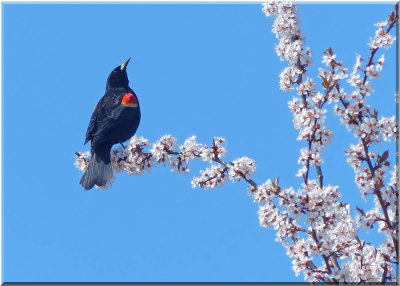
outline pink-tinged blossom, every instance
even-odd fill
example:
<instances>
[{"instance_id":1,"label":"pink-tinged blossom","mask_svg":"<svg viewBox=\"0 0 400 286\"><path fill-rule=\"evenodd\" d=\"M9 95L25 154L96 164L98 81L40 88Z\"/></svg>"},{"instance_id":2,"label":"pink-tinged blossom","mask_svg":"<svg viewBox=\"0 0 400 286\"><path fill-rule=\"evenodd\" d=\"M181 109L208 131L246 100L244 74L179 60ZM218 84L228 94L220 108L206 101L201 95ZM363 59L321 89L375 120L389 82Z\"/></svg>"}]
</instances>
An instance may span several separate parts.
<instances>
[{"instance_id":1,"label":"pink-tinged blossom","mask_svg":"<svg viewBox=\"0 0 400 286\"><path fill-rule=\"evenodd\" d=\"M367 282L376 282L381 281L382 277L383 269L382 264L387 268L387 274L392 275L392 268L391 264L386 262L385 255L381 251L370 244L365 243L354 249L354 253L351 258L351 260L347 262L345 266L349 269L350 273L348 282L354 282L358 283Z\"/></svg>"},{"instance_id":2,"label":"pink-tinged blossom","mask_svg":"<svg viewBox=\"0 0 400 286\"><path fill-rule=\"evenodd\" d=\"M261 185L260 185L256 188L252 186L248 186L248 194L253 196L254 202L261 203L268 203L272 201L275 197L275 188L270 180L267 180L267 182Z\"/></svg>"},{"instance_id":3,"label":"pink-tinged blossom","mask_svg":"<svg viewBox=\"0 0 400 286\"><path fill-rule=\"evenodd\" d=\"M299 227L299 225L291 219L284 215L275 207L273 203L267 202L265 204L259 207L258 213L260 226L269 228L272 227L277 231L275 240L281 242L285 241L285 237L293 237Z\"/></svg>"},{"instance_id":4,"label":"pink-tinged blossom","mask_svg":"<svg viewBox=\"0 0 400 286\"><path fill-rule=\"evenodd\" d=\"M298 58L303 57L305 61L308 55L302 52L302 42L301 40L297 40L292 42L287 38L282 38L279 42L275 47L275 51L278 56L279 56L281 61L286 60L290 62L293 61L294 58Z\"/></svg>"},{"instance_id":5,"label":"pink-tinged blossom","mask_svg":"<svg viewBox=\"0 0 400 286\"><path fill-rule=\"evenodd\" d=\"M295 223L296 222L300 222L302 218L304 211L304 210L301 199L301 194L299 197L299 192L297 192L291 187L289 188L281 188L277 189L276 193L278 198L279 205L283 207L284 207L283 213L289 217L293 218Z\"/></svg>"},{"instance_id":6,"label":"pink-tinged blossom","mask_svg":"<svg viewBox=\"0 0 400 286\"><path fill-rule=\"evenodd\" d=\"M336 61L335 63L334 61L335 74L334 72L333 79L336 81L342 80L348 77L348 70L344 65L342 61Z\"/></svg>"},{"instance_id":7,"label":"pink-tinged blossom","mask_svg":"<svg viewBox=\"0 0 400 286\"><path fill-rule=\"evenodd\" d=\"M375 49L383 47L386 49L388 49L393 43L396 38L397 37L395 37L388 33L383 29L383 26L379 26L378 30L375 32L375 36L374 38L370 38L370 41L369 46L373 49Z\"/></svg>"},{"instance_id":8,"label":"pink-tinged blossom","mask_svg":"<svg viewBox=\"0 0 400 286\"><path fill-rule=\"evenodd\" d=\"M278 36L279 34L283 37L287 37L293 35L299 34L299 29L295 11L296 9L292 2L278 2L276 6L277 10L276 19L273 24L272 32Z\"/></svg>"},{"instance_id":9,"label":"pink-tinged blossom","mask_svg":"<svg viewBox=\"0 0 400 286\"><path fill-rule=\"evenodd\" d=\"M312 54L311 49L308 47L306 47L306 48L302 50L302 53L300 59L300 64L305 67L311 67L313 63L312 58L311 59Z\"/></svg>"},{"instance_id":10,"label":"pink-tinged blossom","mask_svg":"<svg viewBox=\"0 0 400 286\"><path fill-rule=\"evenodd\" d=\"M361 222L359 226L360 228L364 228L366 231L367 232L371 229L372 229L375 223L380 221L384 219L384 217L382 213L379 208L374 207L374 208L366 212L367 213L362 213L362 215L360 218L360 222Z\"/></svg>"},{"instance_id":11,"label":"pink-tinged blossom","mask_svg":"<svg viewBox=\"0 0 400 286\"><path fill-rule=\"evenodd\" d=\"M321 153L317 151L316 153L314 149L314 151L311 155L311 159L310 162L315 165L320 165L324 162L323 161L320 157L321 157Z\"/></svg>"},{"instance_id":12,"label":"pink-tinged blossom","mask_svg":"<svg viewBox=\"0 0 400 286\"><path fill-rule=\"evenodd\" d=\"M179 146L180 151L176 158L172 155L171 154L167 157L169 162L171 166L171 170L174 172L181 174L186 173L190 171L190 165L189 161L197 157L198 159L201 146L201 145L197 143L196 138L194 135L186 139L183 145Z\"/></svg>"},{"instance_id":13,"label":"pink-tinged blossom","mask_svg":"<svg viewBox=\"0 0 400 286\"><path fill-rule=\"evenodd\" d=\"M332 131L325 126L324 126L317 132L316 133L316 140L320 140L320 148L322 148L326 147L326 144L330 143L332 139L333 135L333 131Z\"/></svg>"},{"instance_id":14,"label":"pink-tinged blossom","mask_svg":"<svg viewBox=\"0 0 400 286\"><path fill-rule=\"evenodd\" d=\"M322 103L324 99L324 95L323 94L319 92L315 92L315 93L310 94L310 97L312 101L318 105ZM325 113L327 111L324 109L317 109L317 112L321 112Z\"/></svg>"},{"instance_id":15,"label":"pink-tinged blossom","mask_svg":"<svg viewBox=\"0 0 400 286\"><path fill-rule=\"evenodd\" d=\"M287 91L291 89L292 88L291 86L297 81L298 75L302 73L302 71L293 66L289 66L282 71L280 75L280 88L285 91Z\"/></svg>"},{"instance_id":16,"label":"pink-tinged blossom","mask_svg":"<svg viewBox=\"0 0 400 286\"><path fill-rule=\"evenodd\" d=\"M387 237L386 238L382 243L379 248L380 253L384 256L386 256L386 259L389 258L396 260L396 252L395 248L393 244L393 240Z\"/></svg>"},{"instance_id":17,"label":"pink-tinged blossom","mask_svg":"<svg viewBox=\"0 0 400 286\"><path fill-rule=\"evenodd\" d=\"M86 152L76 152L75 155L75 162L74 164L76 168L83 172L88 168L89 162L90 152L88 151L84 151Z\"/></svg>"},{"instance_id":18,"label":"pink-tinged blossom","mask_svg":"<svg viewBox=\"0 0 400 286\"><path fill-rule=\"evenodd\" d=\"M221 158L226 155L227 152L225 147L224 147L226 144L226 139L222 137L214 137L213 146L212 145L213 153L219 158Z\"/></svg>"},{"instance_id":19,"label":"pink-tinged blossom","mask_svg":"<svg viewBox=\"0 0 400 286\"><path fill-rule=\"evenodd\" d=\"M397 171L397 165L394 165L392 170L390 171L391 177L391 179L388 185L392 187L392 188L396 190L396 194L398 192L397 187L397 180L398 176Z\"/></svg>"},{"instance_id":20,"label":"pink-tinged blossom","mask_svg":"<svg viewBox=\"0 0 400 286\"><path fill-rule=\"evenodd\" d=\"M331 276L339 282L346 282L351 281L351 274L348 268L343 268L343 267L339 269L337 268L335 268Z\"/></svg>"},{"instance_id":21,"label":"pink-tinged blossom","mask_svg":"<svg viewBox=\"0 0 400 286\"><path fill-rule=\"evenodd\" d=\"M262 11L266 16L267 17L276 16L277 12L277 3L272 1L267 1L262 3L263 6Z\"/></svg>"},{"instance_id":22,"label":"pink-tinged blossom","mask_svg":"<svg viewBox=\"0 0 400 286\"><path fill-rule=\"evenodd\" d=\"M345 151L345 152L347 156L347 162L351 167L355 168L355 170L357 173L359 169L358 169L361 165L362 161L365 157L364 153L364 149L362 143L360 142L359 144L355 145L351 144Z\"/></svg>"},{"instance_id":23,"label":"pink-tinged blossom","mask_svg":"<svg viewBox=\"0 0 400 286\"><path fill-rule=\"evenodd\" d=\"M288 101L288 106L291 110L292 113L296 113L300 112L303 107L303 103L299 101L299 98L297 97L292 97L294 98L290 101Z\"/></svg>"},{"instance_id":24,"label":"pink-tinged blossom","mask_svg":"<svg viewBox=\"0 0 400 286\"><path fill-rule=\"evenodd\" d=\"M149 140L143 137L133 136L124 150L126 152L119 152L115 153L115 158L112 157L113 166L124 167L124 170L130 175L143 175L143 173L146 169L149 173L154 165L155 157L148 153L144 153L144 149L150 146ZM165 135L161 140L164 140ZM113 149L112 155L114 151Z\"/></svg>"},{"instance_id":25,"label":"pink-tinged blossom","mask_svg":"<svg viewBox=\"0 0 400 286\"><path fill-rule=\"evenodd\" d=\"M214 158L221 158L226 155L227 152L225 147L223 146L226 145L226 139L222 137L214 137L213 144L211 147L204 145L198 148L198 151L203 161L211 162Z\"/></svg>"},{"instance_id":26,"label":"pink-tinged blossom","mask_svg":"<svg viewBox=\"0 0 400 286\"><path fill-rule=\"evenodd\" d=\"M304 95L311 94L315 93L316 90L315 89L316 84L315 83L311 78L307 78L304 82L300 83L297 89L299 95Z\"/></svg>"},{"instance_id":27,"label":"pink-tinged blossom","mask_svg":"<svg viewBox=\"0 0 400 286\"><path fill-rule=\"evenodd\" d=\"M312 132L311 127L312 129L314 119L319 117L315 110L311 109L300 108L294 113L294 117L293 121L295 129L300 129L299 135L297 139L297 140L306 139L307 139L309 134Z\"/></svg>"},{"instance_id":28,"label":"pink-tinged blossom","mask_svg":"<svg viewBox=\"0 0 400 286\"><path fill-rule=\"evenodd\" d=\"M326 63L326 66L331 66L336 56L337 55L331 54L326 54L326 52L323 56L323 58L322 63Z\"/></svg>"},{"instance_id":29,"label":"pink-tinged blossom","mask_svg":"<svg viewBox=\"0 0 400 286\"><path fill-rule=\"evenodd\" d=\"M391 116L393 117L383 117L378 121L377 125L379 128L380 133L382 136L384 141L391 141L391 139L395 139L397 137L395 137L398 132L398 127L397 122L395 116Z\"/></svg>"},{"instance_id":30,"label":"pink-tinged blossom","mask_svg":"<svg viewBox=\"0 0 400 286\"><path fill-rule=\"evenodd\" d=\"M115 172L119 172L117 173L124 171L124 170L126 166L125 164L126 156L124 149L120 146L119 145L116 149L112 149L111 152L110 156L112 167L114 171Z\"/></svg>"},{"instance_id":31,"label":"pink-tinged blossom","mask_svg":"<svg viewBox=\"0 0 400 286\"><path fill-rule=\"evenodd\" d=\"M223 186L226 181L226 170L223 166L214 164L212 164L212 165L204 170L200 171L201 176L199 177L195 177L193 178L191 183L193 188L197 186L201 188L207 189L212 188L212 189L218 186Z\"/></svg>"},{"instance_id":32,"label":"pink-tinged blossom","mask_svg":"<svg viewBox=\"0 0 400 286\"><path fill-rule=\"evenodd\" d=\"M364 200L366 199L365 196L367 195L368 191L373 189L374 187L374 183L372 175L369 169L364 167L359 167L357 172L355 176L355 181L358 186L360 190L361 195Z\"/></svg>"},{"instance_id":33,"label":"pink-tinged blossom","mask_svg":"<svg viewBox=\"0 0 400 286\"><path fill-rule=\"evenodd\" d=\"M301 177L307 173L307 167L308 166L304 165L302 167L298 169L298 171L296 175L297 177Z\"/></svg>"},{"instance_id":34,"label":"pink-tinged blossom","mask_svg":"<svg viewBox=\"0 0 400 286\"><path fill-rule=\"evenodd\" d=\"M383 54L379 59L377 63L376 64L376 69L378 72L382 71L384 63L385 63L385 55Z\"/></svg>"},{"instance_id":35,"label":"pink-tinged blossom","mask_svg":"<svg viewBox=\"0 0 400 286\"><path fill-rule=\"evenodd\" d=\"M398 190L393 187L393 178L393 174L391 171L392 175L391 181L387 184L393 188L388 187L384 188L381 189L381 194L382 200L387 206L388 216L390 220L394 222L397 221L396 210L397 212L397 202ZM380 208L380 203L378 199L375 203L376 207ZM396 166L394 166L394 171L396 170ZM394 230L397 231L397 229Z\"/></svg>"},{"instance_id":36,"label":"pink-tinged blossom","mask_svg":"<svg viewBox=\"0 0 400 286\"><path fill-rule=\"evenodd\" d=\"M361 125L361 128L364 133L367 134L373 133L377 131L377 120L374 118L370 118L366 117ZM363 135L362 137L364 137Z\"/></svg>"},{"instance_id":37,"label":"pink-tinged blossom","mask_svg":"<svg viewBox=\"0 0 400 286\"><path fill-rule=\"evenodd\" d=\"M233 181L237 180L238 181L242 178L249 179L253 176L256 169L256 165L254 160L247 157L242 157L233 161L232 161L228 174L230 179Z\"/></svg>"},{"instance_id":38,"label":"pink-tinged blossom","mask_svg":"<svg viewBox=\"0 0 400 286\"><path fill-rule=\"evenodd\" d=\"M184 144L179 147L181 151L180 157L182 161L184 161L187 165L189 161L189 160L193 159L195 156L199 154L199 152L200 144L197 143L195 134L185 140Z\"/></svg>"},{"instance_id":39,"label":"pink-tinged blossom","mask_svg":"<svg viewBox=\"0 0 400 286\"><path fill-rule=\"evenodd\" d=\"M298 160L298 164L303 164L303 165L307 163L308 158L311 157L312 151L307 147L305 147L300 149L300 156Z\"/></svg>"},{"instance_id":40,"label":"pink-tinged blossom","mask_svg":"<svg viewBox=\"0 0 400 286\"><path fill-rule=\"evenodd\" d=\"M387 24L388 23L386 19L385 21L381 21L374 24L374 26L381 28L382 28L387 25Z\"/></svg>"},{"instance_id":41,"label":"pink-tinged blossom","mask_svg":"<svg viewBox=\"0 0 400 286\"><path fill-rule=\"evenodd\" d=\"M258 212L257 212L259 219L260 226L268 228L272 227L272 223L278 220L282 215L279 211L274 205L274 204L270 202L266 202L264 205L260 206Z\"/></svg>"},{"instance_id":42,"label":"pink-tinged blossom","mask_svg":"<svg viewBox=\"0 0 400 286\"><path fill-rule=\"evenodd\" d=\"M293 247L288 249L288 247L287 246L287 251L289 256L293 257L292 264L292 268L295 273L296 277L297 276L302 272L308 269L309 265L309 263L313 260L309 256L308 252L309 248L308 242L304 239L298 239Z\"/></svg>"},{"instance_id":43,"label":"pink-tinged blossom","mask_svg":"<svg viewBox=\"0 0 400 286\"><path fill-rule=\"evenodd\" d=\"M165 163L167 156L168 158L168 154L167 150L171 150L172 148L177 147L177 140L176 138L171 136L172 135L163 135L160 139L155 142L150 150L154 158L158 163L162 162Z\"/></svg>"},{"instance_id":44,"label":"pink-tinged blossom","mask_svg":"<svg viewBox=\"0 0 400 286\"><path fill-rule=\"evenodd\" d=\"M333 74L329 71L324 69L325 68L319 68L318 71L319 69L318 77L322 78L320 79L325 79L326 82L332 82L333 78Z\"/></svg>"},{"instance_id":45,"label":"pink-tinged blossom","mask_svg":"<svg viewBox=\"0 0 400 286\"><path fill-rule=\"evenodd\" d=\"M356 60L354 65L353 66L353 70L352 74L355 74L359 69L360 71L361 65L361 61L363 60L361 56L357 54L356 56Z\"/></svg>"},{"instance_id":46,"label":"pink-tinged blossom","mask_svg":"<svg viewBox=\"0 0 400 286\"><path fill-rule=\"evenodd\" d=\"M351 84L350 85L354 87L356 87L360 86L362 82L360 78L360 74L358 73L353 73L353 75L352 73L347 81Z\"/></svg>"},{"instance_id":47,"label":"pink-tinged blossom","mask_svg":"<svg viewBox=\"0 0 400 286\"><path fill-rule=\"evenodd\" d=\"M338 91L337 87L333 87L328 94L328 102L329 104L333 102L337 102L341 99L346 99L348 95L345 93L343 88L340 88Z\"/></svg>"},{"instance_id":48,"label":"pink-tinged blossom","mask_svg":"<svg viewBox=\"0 0 400 286\"><path fill-rule=\"evenodd\" d=\"M203 145L199 150L200 155L203 161L212 162L212 160L214 157L214 155L211 148L206 145Z\"/></svg>"},{"instance_id":49,"label":"pink-tinged blossom","mask_svg":"<svg viewBox=\"0 0 400 286\"><path fill-rule=\"evenodd\" d=\"M372 64L366 68L365 73L367 76L373 79L377 79L382 75L379 72L378 68L379 67ZM380 71L382 68L382 66L379 66Z\"/></svg>"}]
</instances>

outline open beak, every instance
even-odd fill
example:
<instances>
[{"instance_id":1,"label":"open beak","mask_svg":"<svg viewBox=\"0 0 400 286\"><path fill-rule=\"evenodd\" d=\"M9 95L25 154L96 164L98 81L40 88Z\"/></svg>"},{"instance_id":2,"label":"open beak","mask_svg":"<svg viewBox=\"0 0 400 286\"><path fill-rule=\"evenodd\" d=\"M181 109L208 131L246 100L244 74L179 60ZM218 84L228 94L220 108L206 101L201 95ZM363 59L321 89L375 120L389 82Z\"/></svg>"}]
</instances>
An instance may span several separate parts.
<instances>
[{"instance_id":1,"label":"open beak","mask_svg":"<svg viewBox=\"0 0 400 286\"><path fill-rule=\"evenodd\" d=\"M130 58L127 60L122 64L121 63L121 67L120 65L121 70L125 70L131 58Z\"/></svg>"}]
</instances>

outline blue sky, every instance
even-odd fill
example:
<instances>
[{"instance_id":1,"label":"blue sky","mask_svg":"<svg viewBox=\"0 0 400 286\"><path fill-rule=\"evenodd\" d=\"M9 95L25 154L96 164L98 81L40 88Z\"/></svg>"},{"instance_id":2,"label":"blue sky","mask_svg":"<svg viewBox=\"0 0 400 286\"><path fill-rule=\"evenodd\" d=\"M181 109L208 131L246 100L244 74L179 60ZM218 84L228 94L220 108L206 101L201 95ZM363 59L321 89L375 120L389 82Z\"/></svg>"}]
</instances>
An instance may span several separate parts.
<instances>
[{"instance_id":1,"label":"blue sky","mask_svg":"<svg viewBox=\"0 0 400 286\"><path fill-rule=\"evenodd\" d=\"M137 134L154 141L164 134L173 134L182 144L186 137L196 134L199 142L210 144L214 135L227 138L228 161L245 155L256 160L255 182L262 183L271 178L279 176L282 187L300 187L301 180L296 177L299 149L305 144L297 140L287 102L293 95L279 91L279 73L286 64L279 61L274 51L275 35L271 33L272 19L264 17L260 4L74 4L7 4L3 4L3 190L3 282L249 282L304 281L302 276L296 277L291 269L291 261L280 244L275 241L274 230L260 228L256 214L258 207L246 193L246 183L227 183L225 187L207 191L191 188L190 179L208 164L194 161L191 174L179 176L159 165L152 173L137 177L119 174L109 191L92 190L86 192L78 183L82 174L74 166L74 152L88 150L83 144L91 113L104 92L106 78L113 68L132 56L128 71L131 86L141 102L142 118ZM351 68L357 53L368 56L367 40L374 35L374 23L386 19L392 8L392 4L302 4L298 10L306 44L312 48L314 64L309 74L316 75L324 49L331 46L339 59ZM339 186L345 200L353 206L369 206L360 199L351 167L347 165L343 149L357 140L339 123L338 117L329 117L326 122L335 133L332 144L324 151L324 182ZM382 78L372 83L375 91L368 101L384 115L389 117L395 113L395 48L385 51L387 61ZM395 145L390 144L390 155L393 159Z\"/></svg>"}]
</instances>

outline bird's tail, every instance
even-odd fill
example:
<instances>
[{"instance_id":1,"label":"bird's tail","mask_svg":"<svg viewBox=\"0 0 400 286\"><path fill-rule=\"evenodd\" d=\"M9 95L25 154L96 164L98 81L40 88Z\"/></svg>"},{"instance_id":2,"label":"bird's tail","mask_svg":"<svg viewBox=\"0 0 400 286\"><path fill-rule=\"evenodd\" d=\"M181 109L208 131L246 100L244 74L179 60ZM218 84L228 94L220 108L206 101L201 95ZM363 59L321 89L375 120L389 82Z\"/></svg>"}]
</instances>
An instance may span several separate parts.
<instances>
[{"instance_id":1,"label":"bird's tail","mask_svg":"<svg viewBox=\"0 0 400 286\"><path fill-rule=\"evenodd\" d=\"M80 180L80 184L87 190L91 189L95 185L102 187L106 185L106 184L110 182L113 176L113 172L111 163L110 158L110 148L106 148L102 150L92 150L91 154L92 154L89 164L87 169Z\"/></svg>"}]
</instances>

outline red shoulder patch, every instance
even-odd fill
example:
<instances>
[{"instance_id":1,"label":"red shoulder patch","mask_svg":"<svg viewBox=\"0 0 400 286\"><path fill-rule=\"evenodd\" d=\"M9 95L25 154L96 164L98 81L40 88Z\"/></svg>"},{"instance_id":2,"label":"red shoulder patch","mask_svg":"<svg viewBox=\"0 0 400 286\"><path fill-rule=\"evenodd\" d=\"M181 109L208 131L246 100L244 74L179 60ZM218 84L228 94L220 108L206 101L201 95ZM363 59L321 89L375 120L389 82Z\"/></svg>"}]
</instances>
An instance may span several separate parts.
<instances>
[{"instance_id":1,"label":"red shoulder patch","mask_svg":"<svg viewBox=\"0 0 400 286\"><path fill-rule=\"evenodd\" d=\"M127 107L137 107L138 105L138 101L136 95L131 93L127 93L123 95L122 99L121 104Z\"/></svg>"}]
</instances>

